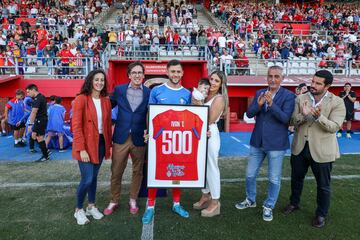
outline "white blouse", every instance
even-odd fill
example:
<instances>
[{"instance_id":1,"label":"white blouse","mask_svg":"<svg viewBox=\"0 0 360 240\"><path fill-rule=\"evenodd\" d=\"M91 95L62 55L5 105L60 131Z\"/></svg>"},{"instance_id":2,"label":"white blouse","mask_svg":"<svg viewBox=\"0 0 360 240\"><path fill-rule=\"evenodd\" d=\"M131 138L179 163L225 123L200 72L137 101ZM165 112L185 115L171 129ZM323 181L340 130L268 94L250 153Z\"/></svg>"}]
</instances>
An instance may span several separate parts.
<instances>
[{"instance_id":1,"label":"white blouse","mask_svg":"<svg viewBox=\"0 0 360 240\"><path fill-rule=\"evenodd\" d=\"M92 98L96 109L98 124L98 128L99 134L103 134L103 130L102 117L101 100L100 99Z\"/></svg>"}]
</instances>

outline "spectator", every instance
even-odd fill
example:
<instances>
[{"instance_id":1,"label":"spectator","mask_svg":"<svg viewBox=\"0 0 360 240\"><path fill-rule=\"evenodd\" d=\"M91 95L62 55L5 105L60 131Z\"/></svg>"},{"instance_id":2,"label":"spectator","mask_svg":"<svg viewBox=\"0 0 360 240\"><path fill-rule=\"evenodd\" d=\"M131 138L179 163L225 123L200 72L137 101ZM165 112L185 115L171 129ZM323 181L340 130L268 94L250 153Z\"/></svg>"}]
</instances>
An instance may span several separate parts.
<instances>
[{"instance_id":1,"label":"spectator","mask_svg":"<svg viewBox=\"0 0 360 240\"><path fill-rule=\"evenodd\" d=\"M249 68L249 59L245 56L243 52L241 52L238 57L234 60L234 62L236 66L237 67L236 72L238 75L247 75L248 71L249 71L248 66Z\"/></svg>"},{"instance_id":2,"label":"spectator","mask_svg":"<svg viewBox=\"0 0 360 240\"><path fill-rule=\"evenodd\" d=\"M62 48L59 52L58 55L60 58L62 69L62 73L63 77L67 77L65 76L69 75L69 65L70 61L73 56L73 55L68 48L67 44L64 43L62 46Z\"/></svg>"},{"instance_id":3,"label":"spectator","mask_svg":"<svg viewBox=\"0 0 360 240\"><path fill-rule=\"evenodd\" d=\"M0 75L5 75L6 73L6 69L5 65L6 55L4 54L3 49L0 48Z\"/></svg>"},{"instance_id":4,"label":"spectator","mask_svg":"<svg viewBox=\"0 0 360 240\"><path fill-rule=\"evenodd\" d=\"M220 58L221 60L222 65L223 63L223 68L224 68L226 73L229 74L230 74L231 69L232 65L233 56L229 55L227 50L225 49L223 49L223 56L222 54Z\"/></svg>"},{"instance_id":5,"label":"spectator","mask_svg":"<svg viewBox=\"0 0 360 240\"><path fill-rule=\"evenodd\" d=\"M44 56L46 60L46 62L48 69L48 76L52 76L54 72L54 62L56 54L54 48L49 44L47 44L43 52Z\"/></svg>"}]
</instances>

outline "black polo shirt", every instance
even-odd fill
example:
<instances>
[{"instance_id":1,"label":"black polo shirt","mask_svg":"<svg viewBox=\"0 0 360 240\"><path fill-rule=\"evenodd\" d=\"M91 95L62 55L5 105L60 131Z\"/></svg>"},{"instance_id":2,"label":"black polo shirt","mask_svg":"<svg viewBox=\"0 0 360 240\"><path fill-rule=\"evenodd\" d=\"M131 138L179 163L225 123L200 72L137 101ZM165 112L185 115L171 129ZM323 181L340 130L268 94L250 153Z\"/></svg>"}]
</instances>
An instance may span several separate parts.
<instances>
[{"instance_id":1,"label":"black polo shirt","mask_svg":"<svg viewBox=\"0 0 360 240\"><path fill-rule=\"evenodd\" d=\"M347 97L345 98L344 99L345 106L347 111L353 111L354 109L354 102L353 102ZM349 93L350 97L355 98L356 98L356 93L354 91L350 91ZM345 90L344 92L343 90L341 93L340 91L339 97L343 98L346 94Z\"/></svg>"},{"instance_id":2,"label":"black polo shirt","mask_svg":"<svg viewBox=\"0 0 360 240\"><path fill-rule=\"evenodd\" d=\"M35 119L42 120L47 119L47 104L45 96L40 93L34 98L34 101L32 103L32 108L38 108L38 111L36 115Z\"/></svg>"}]
</instances>

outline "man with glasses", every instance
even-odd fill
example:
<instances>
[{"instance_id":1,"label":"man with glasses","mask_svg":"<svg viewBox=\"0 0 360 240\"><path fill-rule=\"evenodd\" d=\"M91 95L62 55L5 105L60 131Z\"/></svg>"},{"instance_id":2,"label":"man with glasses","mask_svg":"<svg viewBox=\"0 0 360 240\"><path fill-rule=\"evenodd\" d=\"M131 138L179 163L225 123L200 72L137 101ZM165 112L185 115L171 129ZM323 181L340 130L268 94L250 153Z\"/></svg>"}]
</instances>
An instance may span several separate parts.
<instances>
[{"instance_id":1,"label":"man with glasses","mask_svg":"<svg viewBox=\"0 0 360 240\"><path fill-rule=\"evenodd\" d=\"M132 180L130 188L130 193L129 208L131 214L136 214L139 209L136 201L138 196L143 176L143 167L145 152L145 145L143 135L146 128L146 120L150 90L143 85L145 67L140 61L129 64L127 72L130 83L121 85L115 87L111 102L113 108L117 106L118 110L113 137L112 164L111 169L112 173L111 178L111 200L108 206L104 211L104 215L110 215L119 205L122 183L122 177L127 164L128 158L130 153L132 164Z\"/></svg>"}]
</instances>

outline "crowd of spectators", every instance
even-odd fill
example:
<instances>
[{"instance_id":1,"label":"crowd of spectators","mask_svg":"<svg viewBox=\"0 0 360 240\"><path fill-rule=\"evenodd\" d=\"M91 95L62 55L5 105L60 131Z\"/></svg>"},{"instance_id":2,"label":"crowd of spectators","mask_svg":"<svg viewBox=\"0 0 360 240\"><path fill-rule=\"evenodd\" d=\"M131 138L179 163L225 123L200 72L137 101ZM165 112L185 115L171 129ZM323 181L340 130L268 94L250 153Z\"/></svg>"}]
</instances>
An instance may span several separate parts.
<instances>
[{"instance_id":1,"label":"crowd of spectators","mask_svg":"<svg viewBox=\"0 0 360 240\"><path fill-rule=\"evenodd\" d=\"M41 1L30 0L26 1L3 1L0 5L0 13L3 24L0 28L0 74L15 73L14 65L19 66L18 74L30 71L26 66L40 64L49 67L48 75L83 75L85 66L89 69L101 66L101 54L109 42L114 45L111 51L119 56L136 56L148 58L157 57L160 51L174 52L195 49L200 58L204 56L206 46L213 55L214 66L219 67L220 62L228 62L240 68L249 67L249 60L246 54L249 50L255 53L257 57L266 61L282 61L293 58L319 59L319 67L346 67L346 60L352 59L352 68L360 68L360 36L359 32L360 10L351 4L331 4L320 6L305 5L301 7L297 5L286 5L263 2L257 4L253 1L216 1L211 4L210 10L214 16L224 21L227 27L199 26L197 20L197 11L194 4L184 1L179 2L130 0L115 4L119 10L116 19L116 23L110 26L96 26L88 23L101 11L110 7L105 0L94 0L82 1L78 0L62 1L47 0ZM316 31L306 35L293 33L292 22L310 23ZM15 17L36 17L36 22L32 25L25 21L15 24ZM275 29L274 23L280 21L287 23L282 29ZM245 69L237 73L244 74L250 73ZM93 58L92 67L86 58Z\"/></svg>"},{"instance_id":2,"label":"crowd of spectators","mask_svg":"<svg viewBox=\"0 0 360 240\"><path fill-rule=\"evenodd\" d=\"M100 63L100 52L107 39L102 39L100 33L97 28L91 27L86 27L100 12L109 8L107 2L103 0L71 0L67 1L49 0L29 0L11 1L5 0L0 2L0 22L2 23L0 27L0 74L15 73L22 74L34 70L31 66L40 65L49 67L48 75L58 74L65 75L70 74L69 66L76 67L71 73L78 74L85 68L83 67L88 61L85 57L94 57L94 64L96 68ZM91 46L91 51L85 46ZM75 36L79 41L74 42Z\"/></svg>"},{"instance_id":3,"label":"crowd of spectators","mask_svg":"<svg viewBox=\"0 0 360 240\"><path fill-rule=\"evenodd\" d=\"M316 5L307 5L299 6L295 4L286 5L280 4L276 5L266 2L257 3L254 1L218 1L212 3L210 8L213 15L223 21L231 31L226 34L226 41L230 41L234 43L233 38L246 40L243 50L250 48L260 59L284 61L290 58L299 59L322 59L318 67L346 67L346 60L352 60L352 68L359 68L360 40L359 26L360 22L360 8L355 4L345 4L331 3L320 6ZM306 34L295 34L291 23L304 23L311 24L311 28L316 30ZM274 23L286 23L281 29L276 29ZM234 57L240 56L238 51L233 51L229 53ZM231 49L236 49L235 44L229 44Z\"/></svg>"}]
</instances>

